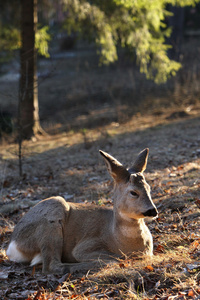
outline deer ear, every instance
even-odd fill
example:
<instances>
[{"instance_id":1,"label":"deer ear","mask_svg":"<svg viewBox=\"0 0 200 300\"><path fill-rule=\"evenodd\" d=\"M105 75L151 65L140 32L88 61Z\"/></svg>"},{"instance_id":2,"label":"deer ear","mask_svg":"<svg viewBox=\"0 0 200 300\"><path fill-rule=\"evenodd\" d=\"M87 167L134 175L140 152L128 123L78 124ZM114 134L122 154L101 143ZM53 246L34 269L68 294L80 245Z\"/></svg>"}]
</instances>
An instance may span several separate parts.
<instances>
[{"instance_id":1,"label":"deer ear","mask_svg":"<svg viewBox=\"0 0 200 300\"><path fill-rule=\"evenodd\" d=\"M130 174L126 168L118 161L113 157L107 153L103 151L99 150L100 153L103 157L105 161L108 171L115 181L119 183L120 182L126 182L129 180Z\"/></svg>"},{"instance_id":2,"label":"deer ear","mask_svg":"<svg viewBox=\"0 0 200 300\"><path fill-rule=\"evenodd\" d=\"M139 153L139 154L136 160L133 165L128 171L131 173L136 173L141 172L141 173L145 171L147 163L149 150L147 147L146 149L145 149Z\"/></svg>"}]
</instances>

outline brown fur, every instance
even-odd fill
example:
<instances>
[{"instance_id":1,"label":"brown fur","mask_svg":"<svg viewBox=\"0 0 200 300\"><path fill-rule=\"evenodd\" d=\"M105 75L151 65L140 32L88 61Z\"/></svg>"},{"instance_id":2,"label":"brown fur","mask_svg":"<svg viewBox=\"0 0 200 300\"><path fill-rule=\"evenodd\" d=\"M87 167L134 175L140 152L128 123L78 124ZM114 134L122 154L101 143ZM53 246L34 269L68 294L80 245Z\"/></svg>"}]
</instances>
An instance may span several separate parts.
<instances>
[{"instance_id":1,"label":"brown fur","mask_svg":"<svg viewBox=\"0 0 200 300\"><path fill-rule=\"evenodd\" d=\"M109 261L124 254L137 254L146 253L151 255L153 247L152 237L150 232L144 221L144 216L156 217L157 211L151 199L149 186L146 182L142 173L146 167L148 152L147 148L139 154L135 164L137 165L128 170L114 158L101 150L100 152L105 159L108 170L115 181L114 197L114 209L96 206L91 206L66 202L62 197L53 197L42 201L33 207L20 221L15 227L7 253L8 257L12 260L24 262L29 262L33 265L42 261L44 273L55 273L62 274L66 272L72 272L76 270L89 269L101 263ZM137 172L132 174L136 168Z\"/></svg>"}]
</instances>

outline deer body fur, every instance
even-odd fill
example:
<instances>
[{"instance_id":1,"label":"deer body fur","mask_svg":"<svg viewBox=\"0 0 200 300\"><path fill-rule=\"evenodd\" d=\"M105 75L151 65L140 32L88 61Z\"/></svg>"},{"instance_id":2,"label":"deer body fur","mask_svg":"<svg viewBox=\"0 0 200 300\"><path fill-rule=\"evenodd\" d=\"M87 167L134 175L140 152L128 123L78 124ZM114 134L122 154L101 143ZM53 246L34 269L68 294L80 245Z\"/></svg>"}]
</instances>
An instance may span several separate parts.
<instances>
[{"instance_id":1,"label":"deer body fur","mask_svg":"<svg viewBox=\"0 0 200 300\"><path fill-rule=\"evenodd\" d=\"M115 183L114 194L114 205L113 209L110 208L66 202L63 197L54 197L46 199L40 202L31 209L23 217L16 226L13 232L9 246L7 250L7 255L11 260L19 262L29 262L33 265L43 263L43 273L53 273L61 274L83 269L89 269L100 263L100 261L108 261L125 254L138 254L145 253L151 256L153 249L153 245L152 236L144 221L144 217L157 217L157 211L151 199L149 186L146 182L142 173L146 167L148 152L146 148L138 157L132 168L128 170L110 155L102 151L100 152L104 158L106 162L108 170L113 178Z\"/></svg>"}]
</instances>

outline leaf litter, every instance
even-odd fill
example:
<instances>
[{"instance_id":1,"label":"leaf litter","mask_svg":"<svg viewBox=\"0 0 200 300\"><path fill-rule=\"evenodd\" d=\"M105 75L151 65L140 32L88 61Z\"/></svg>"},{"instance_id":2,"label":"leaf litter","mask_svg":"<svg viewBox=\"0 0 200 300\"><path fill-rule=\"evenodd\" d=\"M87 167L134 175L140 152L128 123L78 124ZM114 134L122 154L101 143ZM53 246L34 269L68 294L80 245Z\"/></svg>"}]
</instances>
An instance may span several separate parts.
<instances>
[{"instance_id":1,"label":"leaf litter","mask_svg":"<svg viewBox=\"0 0 200 300\"><path fill-rule=\"evenodd\" d=\"M200 159L199 155L200 143L199 129L200 125L200 110L196 109L196 115L178 120L168 120L161 115L154 122L152 116L144 116L134 117L122 126L107 125L103 130L109 134L101 134L101 130L91 130L88 134L94 141L85 147L83 136L78 132L73 134L73 139L69 133L44 138L39 141L25 143L24 174L24 180L18 179L17 159L13 156L15 145L5 145L0 148L1 158L0 163L2 167L7 165L7 172L1 174L2 187L0 209L8 209L1 212L0 225L0 241L1 245L0 260L0 295L1 299L106 299L144 299L148 300L163 299L200 299L200 293L200 182ZM110 153L126 164L133 160L137 153L145 147L150 147L150 154L146 177L152 188L152 196L159 211L159 218L148 224L153 235L154 241L154 258L138 258L134 260L128 257L123 260L105 267L99 270L92 270L85 274L67 274L63 276L51 275L42 275L40 267L32 268L26 265L8 262L5 252L13 226L29 208L43 198L54 195L64 196L69 201L89 203L112 206L112 196L110 192L112 185L102 160L98 156L98 149L100 148ZM145 129L142 125L145 121ZM58 147L53 146L56 142Z\"/></svg>"}]
</instances>

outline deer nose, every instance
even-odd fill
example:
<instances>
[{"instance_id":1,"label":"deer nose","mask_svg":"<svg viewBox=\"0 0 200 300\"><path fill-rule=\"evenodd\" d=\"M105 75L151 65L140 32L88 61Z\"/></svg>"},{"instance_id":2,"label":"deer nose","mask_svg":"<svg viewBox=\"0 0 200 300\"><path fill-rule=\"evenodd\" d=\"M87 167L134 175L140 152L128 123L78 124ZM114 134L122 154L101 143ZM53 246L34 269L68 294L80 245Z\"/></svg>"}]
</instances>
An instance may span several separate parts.
<instances>
[{"instance_id":1,"label":"deer nose","mask_svg":"<svg viewBox=\"0 0 200 300\"><path fill-rule=\"evenodd\" d=\"M154 209L150 209L143 213L144 216L147 217L156 217L158 213L157 212L156 208L152 208Z\"/></svg>"}]
</instances>

